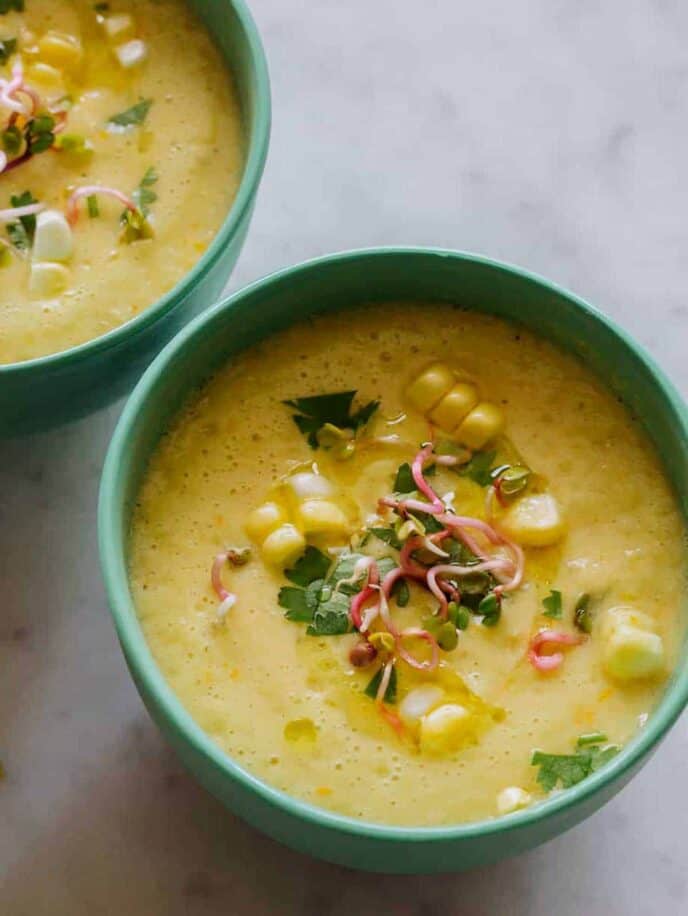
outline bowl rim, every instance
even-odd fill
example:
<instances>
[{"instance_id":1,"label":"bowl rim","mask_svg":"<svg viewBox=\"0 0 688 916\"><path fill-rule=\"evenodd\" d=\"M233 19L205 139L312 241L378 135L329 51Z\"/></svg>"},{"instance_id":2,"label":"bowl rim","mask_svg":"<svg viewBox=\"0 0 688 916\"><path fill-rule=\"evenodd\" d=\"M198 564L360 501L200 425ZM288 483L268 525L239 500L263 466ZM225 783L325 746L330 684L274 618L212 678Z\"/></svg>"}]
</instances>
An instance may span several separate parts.
<instances>
[{"instance_id":1,"label":"bowl rim","mask_svg":"<svg viewBox=\"0 0 688 916\"><path fill-rule=\"evenodd\" d=\"M257 26L244 0L223 0L234 8L249 54L252 75L255 85L255 109L252 129L247 134L248 143L239 186L226 216L208 248L188 272L169 290L132 318L101 335L66 349L22 361L0 364L0 378L11 375L15 378L24 374L65 368L107 350L115 349L127 339L142 333L175 307L178 300L207 275L231 241L253 203L267 159L271 125L271 96L269 75L266 56ZM242 111L242 119L247 116Z\"/></svg>"},{"instance_id":2,"label":"bowl rim","mask_svg":"<svg viewBox=\"0 0 688 916\"><path fill-rule=\"evenodd\" d=\"M121 414L108 449L101 479L98 510L98 532L101 568L112 618L127 661L167 722L215 771L291 817L313 826L367 839L403 844L436 843L492 837L518 831L567 812L616 782L622 784L663 738L688 703L688 665L677 665L662 697L645 724L610 762L575 786L553 794L524 810L471 822L439 826L403 826L383 824L338 814L282 792L243 768L206 734L185 708L163 676L144 637L128 587L128 577L119 570L126 565L126 545L120 537L116 525L122 505L124 477L120 470L133 426L140 412L145 409L149 394L174 358L201 337L219 314L231 310L237 302L303 272L317 271L331 264L374 257L449 258L485 265L499 274L512 274L568 300L595 322L602 325L642 362L676 417L683 438L688 442L688 410L673 384L655 362L631 336L608 317L581 298L539 275L517 266L471 252L415 246L392 246L350 250L322 256L274 272L239 290L200 314L172 339L143 374Z\"/></svg>"}]
</instances>

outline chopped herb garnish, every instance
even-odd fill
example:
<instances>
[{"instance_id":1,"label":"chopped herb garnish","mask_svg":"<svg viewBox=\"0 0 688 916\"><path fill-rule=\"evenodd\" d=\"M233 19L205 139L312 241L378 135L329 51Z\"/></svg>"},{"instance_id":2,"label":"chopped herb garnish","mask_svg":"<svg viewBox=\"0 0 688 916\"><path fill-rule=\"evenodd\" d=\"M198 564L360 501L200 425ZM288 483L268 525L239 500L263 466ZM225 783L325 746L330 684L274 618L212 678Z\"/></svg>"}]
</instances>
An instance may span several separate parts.
<instances>
[{"instance_id":1,"label":"chopped herb garnish","mask_svg":"<svg viewBox=\"0 0 688 916\"><path fill-rule=\"evenodd\" d=\"M470 609L453 601L450 601L448 607L448 615L450 620L458 630L464 630L468 628L470 621Z\"/></svg>"},{"instance_id":2,"label":"chopped herb garnish","mask_svg":"<svg viewBox=\"0 0 688 916\"><path fill-rule=\"evenodd\" d=\"M141 99L140 101L129 108L108 118L108 124L122 128L126 128L143 125L153 103L153 99Z\"/></svg>"},{"instance_id":3,"label":"chopped herb garnish","mask_svg":"<svg viewBox=\"0 0 688 916\"><path fill-rule=\"evenodd\" d=\"M6 14L13 10L19 12L24 11L24 0L0 0L0 15Z\"/></svg>"},{"instance_id":4,"label":"chopped herb garnish","mask_svg":"<svg viewBox=\"0 0 688 916\"><path fill-rule=\"evenodd\" d=\"M411 465L407 462L401 465L397 472L393 486L393 491L397 494L408 494L416 491L416 485L412 473ZM433 476L436 471L436 465L431 465L423 469L424 476Z\"/></svg>"},{"instance_id":5,"label":"chopped herb garnish","mask_svg":"<svg viewBox=\"0 0 688 916\"><path fill-rule=\"evenodd\" d=\"M285 586L281 588L278 597L278 602L281 607L285 608L287 612L285 615L288 620L299 622L312 622L313 610L308 603L305 589L301 588Z\"/></svg>"},{"instance_id":6,"label":"chopped herb garnish","mask_svg":"<svg viewBox=\"0 0 688 916\"><path fill-rule=\"evenodd\" d=\"M384 703L395 704L397 697L397 681L396 668L392 667L389 681L383 699ZM375 674L365 689L365 694L373 699L376 698L382 680L384 669L384 665Z\"/></svg>"},{"instance_id":7,"label":"chopped herb garnish","mask_svg":"<svg viewBox=\"0 0 688 916\"><path fill-rule=\"evenodd\" d=\"M356 563L363 557L360 553L341 553L331 570L331 559L310 545L295 566L286 572L286 577L298 587L285 586L279 592L278 603L287 610L286 616L289 620L310 623L306 634L315 636L338 635L348 632L350 627L349 612L351 596L360 590L366 573L362 572L357 583L339 583L353 576ZM397 564L390 558L384 558L377 562L381 577Z\"/></svg>"},{"instance_id":8,"label":"chopped herb garnish","mask_svg":"<svg viewBox=\"0 0 688 916\"><path fill-rule=\"evenodd\" d=\"M7 39L0 39L0 65L4 65L8 61L9 57L15 53L17 48L17 38Z\"/></svg>"},{"instance_id":9,"label":"chopped herb garnish","mask_svg":"<svg viewBox=\"0 0 688 916\"><path fill-rule=\"evenodd\" d=\"M138 187L133 193L132 197L144 216L148 216L150 205L157 201L157 193L152 189L159 179L154 167L150 166L146 172Z\"/></svg>"},{"instance_id":10,"label":"chopped herb garnish","mask_svg":"<svg viewBox=\"0 0 688 916\"><path fill-rule=\"evenodd\" d=\"M562 619L562 596L560 591L556 590L551 590L550 595L542 600L542 604L545 609L543 613L545 616L554 619Z\"/></svg>"},{"instance_id":11,"label":"chopped herb garnish","mask_svg":"<svg viewBox=\"0 0 688 916\"><path fill-rule=\"evenodd\" d=\"M536 779L544 790L549 792L559 784L564 788L568 788L580 782L605 764L618 753L619 747L613 744L602 749L601 744L606 740L606 736L600 732L581 736L578 740L575 753L567 755L548 754L535 750L531 759L531 764L540 768Z\"/></svg>"},{"instance_id":12,"label":"chopped herb garnish","mask_svg":"<svg viewBox=\"0 0 688 916\"><path fill-rule=\"evenodd\" d=\"M401 549L402 544L401 543L394 528L390 527L386 528L373 528L369 529L370 533L382 541L395 549Z\"/></svg>"},{"instance_id":13,"label":"chopped herb garnish","mask_svg":"<svg viewBox=\"0 0 688 916\"><path fill-rule=\"evenodd\" d=\"M492 482L492 466L496 456L496 451L479 451L474 453L469 462L458 469L458 473L462 476L466 476L482 487L488 487Z\"/></svg>"},{"instance_id":14,"label":"chopped herb garnish","mask_svg":"<svg viewBox=\"0 0 688 916\"><path fill-rule=\"evenodd\" d=\"M285 572L286 579L304 588L317 579L325 579L331 564L331 559L315 547L309 546L293 567Z\"/></svg>"},{"instance_id":15,"label":"chopped herb garnish","mask_svg":"<svg viewBox=\"0 0 688 916\"><path fill-rule=\"evenodd\" d=\"M284 404L298 411L292 418L301 432L307 439L309 445L314 449L319 448L318 431L327 425L341 429L349 429L356 433L366 425L379 406L380 401L371 401L352 413L351 409L356 390L285 400Z\"/></svg>"},{"instance_id":16,"label":"chopped herb garnish","mask_svg":"<svg viewBox=\"0 0 688 916\"><path fill-rule=\"evenodd\" d=\"M100 214L97 198L95 195L89 195L86 200L87 200L87 208L89 217L93 219L99 217L99 212Z\"/></svg>"},{"instance_id":17,"label":"chopped herb garnish","mask_svg":"<svg viewBox=\"0 0 688 916\"><path fill-rule=\"evenodd\" d=\"M36 217L32 215L20 217L17 222L9 223L6 227L8 236L13 246L20 251L27 251L31 246L35 232L36 222ZM28 190L19 195L12 195L10 199L12 207L17 208L37 203L31 192Z\"/></svg>"},{"instance_id":18,"label":"chopped herb garnish","mask_svg":"<svg viewBox=\"0 0 688 916\"><path fill-rule=\"evenodd\" d=\"M578 629L587 634L592 632L593 617L590 607L591 596L587 593L582 593L577 600L574 609L574 624Z\"/></svg>"},{"instance_id":19,"label":"chopped herb garnish","mask_svg":"<svg viewBox=\"0 0 688 916\"><path fill-rule=\"evenodd\" d=\"M594 732L581 735L577 740L577 747L581 748L593 745L597 745L607 741L607 735L601 732Z\"/></svg>"},{"instance_id":20,"label":"chopped herb garnish","mask_svg":"<svg viewBox=\"0 0 688 916\"><path fill-rule=\"evenodd\" d=\"M423 526L426 534L432 534L444 530L444 526L438 520L436 516L430 513L424 513L416 512L414 513L408 513L410 518L416 519Z\"/></svg>"}]
</instances>

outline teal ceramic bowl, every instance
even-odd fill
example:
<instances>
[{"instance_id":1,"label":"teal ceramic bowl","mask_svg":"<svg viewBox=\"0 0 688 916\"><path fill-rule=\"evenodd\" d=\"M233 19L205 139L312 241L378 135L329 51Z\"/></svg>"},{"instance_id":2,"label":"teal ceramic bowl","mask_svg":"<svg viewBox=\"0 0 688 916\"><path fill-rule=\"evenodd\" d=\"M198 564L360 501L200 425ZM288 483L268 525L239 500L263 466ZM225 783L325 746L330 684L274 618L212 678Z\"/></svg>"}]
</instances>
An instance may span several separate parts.
<instances>
[{"instance_id":1,"label":"teal ceramic bowl","mask_svg":"<svg viewBox=\"0 0 688 916\"><path fill-rule=\"evenodd\" d=\"M248 228L267 154L270 129L270 91L266 61L257 29L243 0L188 0L213 37L235 81L241 105L246 142L244 173L230 211L212 243L190 272L165 295L131 320L102 336L61 352L18 363L0 365L0 438L40 431L80 417L113 401L129 391L153 357L194 315L217 299L225 285L240 253Z\"/></svg>"},{"instance_id":2,"label":"teal ceramic bowl","mask_svg":"<svg viewBox=\"0 0 688 916\"><path fill-rule=\"evenodd\" d=\"M345 865L368 870L411 873L461 870L518 853L561 833L591 814L623 787L648 758L688 702L688 647L684 641L681 661L646 726L611 762L581 783L522 812L500 818L442 828L398 828L338 816L285 795L256 778L223 753L185 711L154 662L138 622L127 579L127 545L131 511L152 450L180 404L226 360L275 331L307 317L365 303L388 300L447 301L519 322L583 359L642 421L662 458L684 516L688 507L688 416L684 404L660 370L625 333L583 301L537 276L481 257L445 251L384 249L333 255L277 273L241 291L198 317L161 353L137 385L116 428L103 471L99 511L99 533L102 568L115 625L129 668L146 706L189 770L230 809L267 834L296 849Z\"/></svg>"}]
</instances>

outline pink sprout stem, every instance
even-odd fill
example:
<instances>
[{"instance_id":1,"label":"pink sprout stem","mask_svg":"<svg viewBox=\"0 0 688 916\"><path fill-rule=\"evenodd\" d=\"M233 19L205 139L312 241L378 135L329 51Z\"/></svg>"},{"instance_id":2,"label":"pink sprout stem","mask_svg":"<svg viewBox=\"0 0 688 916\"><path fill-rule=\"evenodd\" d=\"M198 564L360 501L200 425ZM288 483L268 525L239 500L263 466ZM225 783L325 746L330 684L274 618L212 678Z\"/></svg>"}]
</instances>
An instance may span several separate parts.
<instances>
[{"instance_id":1,"label":"pink sprout stem","mask_svg":"<svg viewBox=\"0 0 688 916\"><path fill-rule=\"evenodd\" d=\"M421 449L416 455L412 463L411 468L412 476L417 488L430 502L437 511L444 511L444 505L439 497L434 490L426 480L423 474L423 466L433 453L433 445L431 441L421 448Z\"/></svg>"},{"instance_id":2,"label":"pink sprout stem","mask_svg":"<svg viewBox=\"0 0 688 916\"><path fill-rule=\"evenodd\" d=\"M122 203L126 208L132 212L136 212L137 209L135 204L128 196L116 189L107 186L97 185L88 185L77 189L72 193L67 202L66 209L67 218L71 225L75 225L78 219L79 214L78 207L78 202L83 198L96 195L104 195L112 197Z\"/></svg>"},{"instance_id":3,"label":"pink sprout stem","mask_svg":"<svg viewBox=\"0 0 688 916\"><path fill-rule=\"evenodd\" d=\"M561 631L546 628L541 630L531 639L527 654L528 659L535 669L541 672L548 672L556 669L563 663L564 657L562 652L556 652L549 654L541 654L543 649L552 646L572 647L581 644L583 640L581 637Z\"/></svg>"}]
</instances>

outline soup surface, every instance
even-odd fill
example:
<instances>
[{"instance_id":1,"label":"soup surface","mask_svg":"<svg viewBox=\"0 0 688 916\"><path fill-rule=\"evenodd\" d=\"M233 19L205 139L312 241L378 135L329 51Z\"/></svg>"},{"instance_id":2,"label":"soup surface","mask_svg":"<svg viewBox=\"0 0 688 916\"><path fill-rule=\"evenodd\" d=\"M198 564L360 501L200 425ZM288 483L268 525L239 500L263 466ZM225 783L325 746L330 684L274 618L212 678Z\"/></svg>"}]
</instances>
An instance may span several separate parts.
<instances>
[{"instance_id":1,"label":"soup surface","mask_svg":"<svg viewBox=\"0 0 688 916\"><path fill-rule=\"evenodd\" d=\"M84 0L13 0L0 6L0 220L0 364L26 360L65 349L101 335L132 318L174 286L205 251L226 216L240 180L243 161L243 139L239 107L230 76L204 27L182 0L118 0L100 5Z\"/></svg>"},{"instance_id":2,"label":"soup surface","mask_svg":"<svg viewBox=\"0 0 688 916\"><path fill-rule=\"evenodd\" d=\"M399 303L323 317L279 333L236 358L185 409L161 442L150 463L135 512L130 545L131 587L147 640L164 675L200 726L238 763L289 794L347 815L390 824L444 825L508 813L584 779L642 727L676 658L684 593L685 533L667 481L638 424L582 364L522 328L448 306ZM355 397L309 399L353 388Z\"/></svg>"}]
</instances>

